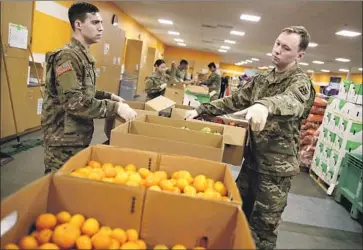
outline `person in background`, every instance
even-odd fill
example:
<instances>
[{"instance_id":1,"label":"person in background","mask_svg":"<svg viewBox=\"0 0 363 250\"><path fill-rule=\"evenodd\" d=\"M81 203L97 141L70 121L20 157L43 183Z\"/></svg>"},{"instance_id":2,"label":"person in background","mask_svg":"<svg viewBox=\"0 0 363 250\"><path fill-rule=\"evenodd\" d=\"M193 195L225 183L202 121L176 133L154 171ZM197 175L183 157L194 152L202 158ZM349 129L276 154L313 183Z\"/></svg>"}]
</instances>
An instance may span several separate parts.
<instances>
[{"instance_id":1,"label":"person in background","mask_svg":"<svg viewBox=\"0 0 363 250\"><path fill-rule=\"evenodd\" d=\"M223 98L225 93L225 90L228 88L229 76L227 76L225 72L224 72L221 79L221 86L219 95L218 99Z\"/></svg>"},{"instance_id":2,"label":"person in background","mask_svg":"<svg viewBox=\"0 0 363 250\"><path fill-rule=\"evenodd\" d=\"M130 108L127 104L123 103L123 99L116 95L102 90L96 90L95 59L90 53L89 49L92 44L97 43L101 40L103 32L102 18L97 7L91 4L83 2L77 2L70 7L68 11L69 20L73 31L71 41L63 47L47 55L46 79L45 83L44 100L42 110L41 124L44 132L45 164L45 174L54 172L58 169L72 156L81 150L89 146L94 132L94 124L93 119L109 118L118 115L127 121L136 118L136 112Z\"/></svg>"},{"instance_id":3,"label":"person in background","mask_svg":"<svg viewBox=\"0 0 363 250\"><path fill-rule=\"evenodd\" d=\"M313 85L308 75L299 67L298 62L304 57L310 38L308 31L303 26L292 26L283 29L273 45L272 55L272 62L276 67L270 71L255 76L230 96L208 103L203 104L195 110L186 112L186 119L191 119L203 115L211 115L215 116L232 113L250 120L250 140L246 149L242 169L236 181L243 199L243 210L249 222L258 249L275 249L277 237L277 228L283 212L287 204L287 198L293 177L299 173L298 153L300 128L303 120L307 117L314 102L315 92Z\"/></svg>"},{"instance_id":4,"label":"person in background","mask_svg":"<svg viewBox=\"0 0 363 250\"><path fill-rule=\"evenodd\" d=\"M145 86L146 84L145 90L147 94L147 100L150 100L164 94L166 88L170 78L166 73L167 68L165 63L164 60L159 59L157 60L156 60L154 64L155 70L152 75L146 78Z\"/></svg>"},{"instance_id":5,"label":"person in background","mask_svg":"<svg viewBox=\"0 0 363 250\"><path fill-rule=\"evenodd\" d=\"M217 68L214 62L212 62L208 64L208 67L211 73L206 81L201 82L200 85L208 87L209 91L210 99L211 101L216 100L218 99L220 91L221 81L221 76L216 72Z\"/></svg>"},{"instance_id":6,"label":"person in background","mask_svg":"<svg viewBox=\"0 0 363 250\"><path fill-rule=\"evenodd\" d=\"M171 68L166 71L166 72L170 77L175 79L178 82L183 82L186 80L186 76L188 68L188 63L186 60L182 59L178 67L176 67L174 61L172 64Z\"/></svg>"}]
</instances>

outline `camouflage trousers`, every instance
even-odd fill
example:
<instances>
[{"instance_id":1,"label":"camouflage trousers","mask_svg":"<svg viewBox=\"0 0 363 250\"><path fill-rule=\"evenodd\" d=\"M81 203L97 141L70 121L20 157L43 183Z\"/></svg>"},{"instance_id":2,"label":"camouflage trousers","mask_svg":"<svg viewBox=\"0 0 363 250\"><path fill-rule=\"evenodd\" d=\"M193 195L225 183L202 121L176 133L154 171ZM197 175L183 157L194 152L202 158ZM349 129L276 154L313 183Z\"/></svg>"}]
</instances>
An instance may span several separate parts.
<instances>
[{"instance_id":1,"label":"camouflage trousers","mask_svg":"<svg viewBox=\"0 0 363 250\"><path fill-rule=\"evenodd\" d=\"M85 146L65 146L63 147L45 146L45 157L44 161L45 165L45 170L44 174L52 173L56 172L59 168L61 168L64 163L71 157L83 149L87 147Z\"/></svg>"},{"instance_id":2,"label":"camouflage trousers","mask_svg":"<svg viewBox=\"0 0 363 250\"><path fill-rule=\"evenodd\" d=\"M238 187L243 200L243 210L249 222L256 245L257 249L273 249L276 247L277 235L277 230L283 211L287 204L287 198L291 185L291 181L293 177L283 177L261 174L246 167L243 167L236 181Z\"/></svg>"}]
</instances>

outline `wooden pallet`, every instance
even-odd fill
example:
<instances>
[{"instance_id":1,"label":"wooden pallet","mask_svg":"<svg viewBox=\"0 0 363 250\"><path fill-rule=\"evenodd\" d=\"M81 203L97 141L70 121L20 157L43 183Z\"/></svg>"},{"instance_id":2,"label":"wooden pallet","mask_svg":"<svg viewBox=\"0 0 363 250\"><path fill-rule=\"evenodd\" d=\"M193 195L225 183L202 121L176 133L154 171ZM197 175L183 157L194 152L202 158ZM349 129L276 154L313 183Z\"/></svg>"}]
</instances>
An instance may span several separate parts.
<instances>
[{"instance_id":1,"label":"wooden pallet","mask_svg":"<svg viewBox=\"0 0 363 250\"><path fill-rule=\"evenodd\" d=\"M330 186L329 184L328 184L322 179L312 170L310 168L309 173L310 177L326 192L327 192Z\"/></svg>"}]
</instances>

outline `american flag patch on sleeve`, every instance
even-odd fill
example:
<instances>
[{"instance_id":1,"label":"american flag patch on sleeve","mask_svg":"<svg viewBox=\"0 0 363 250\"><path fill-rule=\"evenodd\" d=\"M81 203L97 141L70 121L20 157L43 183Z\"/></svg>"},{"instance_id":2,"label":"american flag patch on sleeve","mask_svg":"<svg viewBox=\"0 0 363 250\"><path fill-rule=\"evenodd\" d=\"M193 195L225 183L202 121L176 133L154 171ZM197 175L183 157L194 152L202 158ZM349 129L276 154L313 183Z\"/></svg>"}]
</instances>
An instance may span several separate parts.
<instances>
[{"instance_id":1,"label":"american flag patch on sleeve","mask_svg":"<svg viewBox=\"0 0 363 250\"><path fill-rule=\"evenodd\" d=\"M59 76L64 73L68 71L71 71L72 69L71 63L68 61L64 63L61 66L57 67L56 72L56 76Z\"/></svg>"}]
</instances>

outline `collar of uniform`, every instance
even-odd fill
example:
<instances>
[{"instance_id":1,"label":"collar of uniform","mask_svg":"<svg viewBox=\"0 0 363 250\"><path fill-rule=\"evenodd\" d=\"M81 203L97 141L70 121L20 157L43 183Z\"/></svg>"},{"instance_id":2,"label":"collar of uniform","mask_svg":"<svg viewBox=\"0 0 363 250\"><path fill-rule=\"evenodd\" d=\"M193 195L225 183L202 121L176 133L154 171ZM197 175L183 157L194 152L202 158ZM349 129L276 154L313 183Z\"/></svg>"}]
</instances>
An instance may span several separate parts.
<instances>
[{"instance_id":1,"label":"collar of uniform","mask_svg":"<svg viewBox=\"0 0 363 250\"><path fill-rule=\"evenodd\" d=\"M90 63L95 63L95 58L90 54L89 49L84 46L81 42L76 39L72 37L71 43L73 47L79 47L80 49L85 55Z\"/></svg>"},{"instance_id":2,"label":"collar of uniform","mask_svg":"<svg viewBox=\"0 0 363 250\"><path fill-rule=\"evenodd\" d=\"M269 84L275 83L279 83L281 82L292 75L295 71L299 69L299 67L297 63L294 63L296 64L283 72L276 72L276 68L273 69L267 74L265 79L269 82Z\"/></svg>"}]
</instances>

